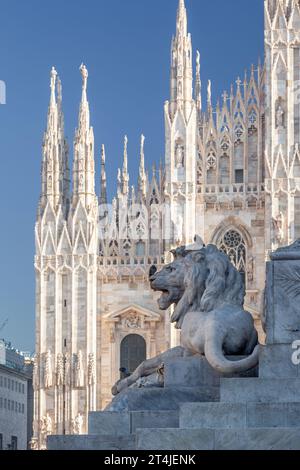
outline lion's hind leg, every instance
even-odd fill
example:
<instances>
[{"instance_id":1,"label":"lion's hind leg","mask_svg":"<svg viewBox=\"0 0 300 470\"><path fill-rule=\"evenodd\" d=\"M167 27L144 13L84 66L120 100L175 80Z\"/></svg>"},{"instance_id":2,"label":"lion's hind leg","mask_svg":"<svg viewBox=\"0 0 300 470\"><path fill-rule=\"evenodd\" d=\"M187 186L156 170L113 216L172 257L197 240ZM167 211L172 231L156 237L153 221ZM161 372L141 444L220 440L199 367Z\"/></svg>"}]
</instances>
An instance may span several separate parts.
<instances>
[{"instance_id":1,"label":"lion's hind leg","mask_svg":"<svg viewBox=\"0 0 300 470\"><path fill-rule=\"evenodd\" d=\"M112 390L112 394L115 395L134 384L139 379L150 375L156 372L161 365L168 359L179 357L183 357L185 353L185 349L181 347L176 347L165 352L153 358L146 360L140 364L134 372L128 377L118 382L113 386Z\"/></svg>"}]
</instances>

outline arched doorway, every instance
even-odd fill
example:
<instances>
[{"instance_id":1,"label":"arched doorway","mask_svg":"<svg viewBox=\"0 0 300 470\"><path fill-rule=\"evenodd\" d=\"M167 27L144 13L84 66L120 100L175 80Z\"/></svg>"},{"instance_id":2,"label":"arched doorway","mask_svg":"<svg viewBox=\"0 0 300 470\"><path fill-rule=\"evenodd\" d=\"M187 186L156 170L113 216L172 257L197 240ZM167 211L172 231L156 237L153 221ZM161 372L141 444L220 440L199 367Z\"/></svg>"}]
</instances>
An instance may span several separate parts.
<instances>
[{"instance_id":1,"label":"arched doorway","mask_svg":"<svg viewBox=\"0 0 300 470\"><path fill-rule=\"evenodd\" d=\"M120 348L120 369L126 369L126 372L131 374L146 358L146 343L143 337L139 335L135 334L128 335L122 340ZM124 372L120 374L123 376Z\"/></svg>"}]
</instances>

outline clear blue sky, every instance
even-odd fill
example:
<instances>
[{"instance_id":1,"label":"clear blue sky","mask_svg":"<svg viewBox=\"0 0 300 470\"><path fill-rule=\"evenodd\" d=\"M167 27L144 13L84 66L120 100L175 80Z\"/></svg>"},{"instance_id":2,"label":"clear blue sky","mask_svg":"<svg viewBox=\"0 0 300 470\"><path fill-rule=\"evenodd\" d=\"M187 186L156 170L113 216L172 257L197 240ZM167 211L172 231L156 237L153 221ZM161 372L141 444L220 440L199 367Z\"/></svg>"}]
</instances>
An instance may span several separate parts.
<instances>
[{"instance_id":1,"label":"clear blue sky","mask_svg":"<svg viewBox=\"0 0 300 470\"><path fill-rule=\"evenodd\" d=\"M149 168L164 155L164 136L163 103L169 96L169 69L171 36L174 32L178 0L0 0L0 80L5 80L7 87L7 104L0 107L0 151L1 165L0 206L1 220L0 243L2 252L0 274L0 324L8 317L10 322L0 334L20 349L34 351L34 223L40 188L41 147L49 97L49 72L52 65L56 66L63 83L63 90L66 132L71 148L76 124L81 88L81 79L78 69L82 61L89 69L89 98L97 152L97 166L99 170L100 143L106 144L109 195L115 194L117 168L121 165L123 135L128 133L131 182L136 182L139 151L139 137L142 131L146 137L146 161ZM201 53L203 86L212 79L214 101L252 62L257 63L258 56L263 57L263 0L242 1L238 0L186 0L194 50L199 49Z\"/></svg>"}]
</instances>

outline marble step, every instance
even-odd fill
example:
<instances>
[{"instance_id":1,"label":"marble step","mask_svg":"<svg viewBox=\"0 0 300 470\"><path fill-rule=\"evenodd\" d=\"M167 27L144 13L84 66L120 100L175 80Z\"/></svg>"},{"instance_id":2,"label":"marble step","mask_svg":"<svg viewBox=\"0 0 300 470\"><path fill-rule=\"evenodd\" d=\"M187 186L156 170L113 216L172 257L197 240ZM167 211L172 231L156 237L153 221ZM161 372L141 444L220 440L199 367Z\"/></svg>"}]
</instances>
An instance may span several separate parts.
<instances>
[{"instance_id":1,"label":"marble step","mask_svg":"<svg viewBox=\"0 0 300 470\"><path fill-rule=\"evenodd\" d=\"M54 436L48 436L47 443L47 450L66 451L93 450L112 450L116 451L125 450L136 450L135 435L121 436L110 436L84 435L76 436L72 435L64 436Z\"/></svg>"},{"instance_id":2,"label":"marble step","mask_svg":"<svg viewBox=\"0 0 300 470\"><path fill-rule=\"evenodd\" d=\"M116 396L110 406L109 411L117 412L132 411L150 411L165 410L163 411L179 410L179 406L183 403L188 402L206 402L219 401L219 387L213 386L190 387L176 386L169 388L130 388Z\"/></svg>"},{"instance_id":3,"label":"marble step","mask_svg":"<svg viewBox=\"0 0 300 470\"><path fill-rule=\"evenodd\" d=\"M283 402L295 403L299 401L300 397L300 379L284 379L246 378L244 379L232 378L221 379L220 394L220 401L228 403L251 403L255 402L260 403L278 403Z\"/></svg>"},{"instance_id":4,"label":"marble step","mask_svg":"<svg viewBox=\"0 0 300 470\"><path fill-rule=\"evenodd\" d=\"M241 429L225 429L220 428L216 429L159 429L153 430L147 429L137 430L136 442L137 450L167 450L171 451L186 450L268 450L300 450L300 428L263 428Z\"/></svg>"},{"instance_id":5,"label":"marble step","mask_svg":"<svg viewBox=\"0 0 300 470\"><path fill-rule=\"evenodd\" d=\"M173 410L175 411L145 411L123 412L92 412L89 416L89 434L94 435L127 435L134 434L137 428L165 428L163 427L174 428L179 427L179 411Z\"/></svg>"},{"instance_id":6,"label":"marble step","mask_svg":"<svg viewBox=\"0 0 300 470\"><path fill-rule=\"evenodd\" d=\"M287 427L300 427L300 402L296 403L203 403L186 403L181 406L179 416L179 427L189 429L215 429L220 428L229 429Z\"/></svg>"}]
</instances>

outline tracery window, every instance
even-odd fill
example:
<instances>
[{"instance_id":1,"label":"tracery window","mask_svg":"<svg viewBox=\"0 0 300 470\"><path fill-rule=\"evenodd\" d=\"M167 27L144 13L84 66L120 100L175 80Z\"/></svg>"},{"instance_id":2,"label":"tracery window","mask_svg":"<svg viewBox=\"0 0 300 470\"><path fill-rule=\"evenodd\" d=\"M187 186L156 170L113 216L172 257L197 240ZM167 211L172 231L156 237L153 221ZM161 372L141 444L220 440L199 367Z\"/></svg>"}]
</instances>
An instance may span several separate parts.
<instances>
[{"instance_id":1,"label":"tracery window","mask_svg":"<svg viewBox=\"0 0 300 470\"><path fill-rule=\"evenodd\" d=\"M130 255L131 248L132 246L131 241L128 237L124 242L123 244L123 248L124 256L129 257Z\"/></svg>"},{"instance_id":2,"label":"tracery window","mask_svg":"<svg viewBox=\"0 0 300 470\"><path fill-rule=\"evenodd\" d=\"M230 259L232 263L240 273L243 279L244 283L246 282L246 267L247 251L246 244L242 236L238 231L231 229L224 234L219 244L219 248L221 252L225 253Z\"/></svg>"},{"instance_id":3,"label":"tracery window","mask_svg":"<svg viewBox=\"0 0 300 470\"><path fill-rule=\"evenodd\" d=\"M112 240L109 245L109 250L111 258L112 257L117 257L118 255L118 242L116 240Z\"/></svg>"},{"instance_id":4,"label":"tracery window","mask_svg":"<svg viewBox=\"0 0 300 470\"><path fill-rule=\"evenodd\" d=\"M238 123L235 127L234 131L236 140L235 139L235 143L236 145L242 142L244 134L244 129L241 123Z\"/></svg>"}]
</instances>

